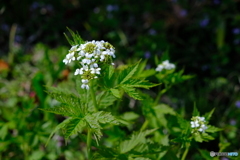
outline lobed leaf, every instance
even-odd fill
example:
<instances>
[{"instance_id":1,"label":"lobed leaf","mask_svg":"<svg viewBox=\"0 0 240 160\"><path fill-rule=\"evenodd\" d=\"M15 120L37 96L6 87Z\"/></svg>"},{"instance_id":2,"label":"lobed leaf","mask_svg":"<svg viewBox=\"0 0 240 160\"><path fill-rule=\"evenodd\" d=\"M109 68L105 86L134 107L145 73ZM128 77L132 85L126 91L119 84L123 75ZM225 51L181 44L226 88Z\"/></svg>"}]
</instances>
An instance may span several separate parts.
<instances>
[{"instance_id":1,"label":"lobed leaf","mask_svg":"<svg viewBox=\"0 0 240 160\"><path fill-rule=\"evenodd\" d=\"M70 39L64 32L64 35L71 46L83 44L84 42L80 35L77 33L79 32L75 33L71 30L71 29L67 27L67 28L71 35L73 39L74 40L70 40Z\"/></svg>"},{"instance_id":2,"label":"lobed leaf","mask_svg":"<svg viewBox=\"0 0 240 160\"><path fill-rule=\"evenodd\" d=\"M105 108L109 106L113 105L113 104L117 99L116 97L109 92L103 92L97 95L97 100L99 108Z\"/></svg>"},{"instance_id":3,"label":"lobed leaf","mask_svg":"<svg viewBox=\"0 0 240 160\"><path fill-rule=\"evenodd\" d=\"M145 141L145 137L150 134L154 132L155 131L157 130L155 129L151 129L153 130L147 130L143 132L136 133L131 136L130 140L126 140L120 143L120 145L119 149L121 154L127 153L128 152L141 143L143 143Z\"/></svg>"},{"instance_id":4,"label":"lobed leaf","mask_svg":"<svg viewBox=\"0 0 240 160\"><path fill-rule=\"evenodd\" d=\"M86 125L86 121L85 123L84 119L75 118L71 118L64 128L65 131L64 135L67 140L71 135L77 134L77 132L82 132L83 129Z\"/></svg>"},{"instance_id":5,"label":"lobed leaf","mask_svg":"<svg viewBox=\"0 0 240 160\"><path fill-rule=\"evenodd\" d=\"M79 112L75 112L77 111L71 106L65 105L61 106L52 108L39 108L40 110L52 113L59 114L64 116L75 117L79 116Z\"/></svg>"},{"instance_id":6,"label":"lobed leaf","mask_svg":"<svg viewBox=\"0 0 240 160\"><path fill-rule=\"evenodd\" d=\"M214 126L208 125L208 129L207 127L206 132L214 133L215 132L221 131L222 129Z\"/></svg>"},{"instance_id":7,"label":"lobed leaf","mask_svg":"<svg viewBox=\"0 0 240 160\"><path fill-rule=\"evenodd\" d=\"M124 85L128 85L130 87L135 87L148 89L156 86L160 84L155 84L150 82L146 80L140 79L129 79L128 81L124 82Z\"/></svg>"},{"instance_id":8,"label":"lobed leaf","mask_svg":"<svg viewBox=\"0 0 240 160\"><path fill-rule=\"evenodd\" d=\"M118 79L119 80L119 84L122 84L128 80L133 77L134 73L137 71L140 61L137 62L137 63L121 71Z\"/></svg>"},{"instance_id":9,"label":"lobed leaf","mask_svg":"<svg viewBox=\"0 0 240 160\"><path fill-rule=\"evenodd\" d=\"M48 143L51 138L54 134L55 133L60 129L64 128L70 121L72 118L67 118L69 119L66 119L62 122L56 126L56 127L51 133L46 143L46 147Z\"/></svg>"},{"instance_id":10,"label":"lobed leaf","mask_svg":"<svg viewBox=\"0 0 240 160\"><path fill-rule=\"evenodd\" d=\"M116 89L112 88L110 90L113 95L118 98L121 98L122 96L119 90L120 89Z\"/></svg>"},{"instance_id":11,"label":"lobed leaf","mask_svg":"<svg viewBox=\"0 0 240 160\"><path fill-rule=\"evenodd\" d=\"M137 93L136 89L128 85L121 85L120 87L131 97L138 100L142 100L143 99L142 96L140 96L138 92Z\"/></svg>"},{"instance_id":12,"label":"lobed leaf","mask_svg":"<svg viewBox=\"0 0 240 160\"><path fill-rule=\"evenodd\" d=\"M204 114L205 119L208 121L211 117L215 109L214 107L210 112Z\"/></svg>"}]
</instances>

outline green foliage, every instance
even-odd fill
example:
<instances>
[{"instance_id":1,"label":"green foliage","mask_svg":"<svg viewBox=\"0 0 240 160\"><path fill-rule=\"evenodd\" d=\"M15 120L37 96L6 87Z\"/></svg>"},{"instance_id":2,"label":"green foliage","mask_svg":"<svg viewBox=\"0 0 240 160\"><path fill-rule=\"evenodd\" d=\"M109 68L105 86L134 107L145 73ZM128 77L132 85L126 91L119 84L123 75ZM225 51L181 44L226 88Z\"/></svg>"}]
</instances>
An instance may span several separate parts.
<instances>
[{"instance_id":1,"label":"green foliage","mask_svg":"<svg viewBox=\"0 0 240 160\"><path fill-rule=\"evenodd\" d=\"M129 66L121 70L121 69L116 73L114 73L112 66L105 69L105 73L103 77L103 84L104 84L106 88L108 88L115 97L120 98L122 97L123 93L123 91L129 95L131 97L137 100L142 100L142 97L140 93L136 88L143 88L148 89L156 86L160 84L155 84L150 82L147 80L145 80L146 77L133 78L136 73L138 69L140 61L139 61L133 65ZM111 85L114 84L115 84L115 86Z\"/></svg>"},{"instance_id":2,"label":"green foliage","mask_svg":"<svg viewBox=\"0 0 240 160\"><path fill-rule=\"evenodd\" d=\"M64 33L64 35L67 40L71 46L79 45L84 43L83 39L81 37L78 33L79 32L75 33L74 33L71 29L67 27L67 28L71 35L73 40L72 40L67 36L68 35Z\"/></svg>"},{"instance_id":3,"label":"green foliage","mask_svg":"<svg viewBox=\"0 0 240 160\"><path fill-rule=\"evenodd\" d=\"M219 141L219 152L226 151L235 151L238 140L238 110L234 101L240 96L232 94L230 88L240 88L225 77L224 79L220 77L205 87L196 85L196 78L191 81L186 81L194 76L183 74L183 70L172 70L159 73L153 68L148 68L153 59L136 62L137 56L127 60L127 65L120 65L126 61L116 60L117 69L110 65L100 64L102 68L99 78L91 81L90 91L81 88L82 83L81 76L74 76L75 65L66 66L61 62L68 49L63 47L52 49L40 43L33 50L33 54L21 55L17 54L10 66L10 70L0 75L0 159L83 159L146 159L209 159L209 151L204 147L212 140ZM205 117L207 128L204 133L191 128L190 119L195 116ZM80 36L69 30L73 40L67 38L71 45L77 45L83 43ZM226 101L231 101L231 105L225 105L214 99L222 99ZM202 92L195 95L195 91L198 87L212 94ZM68 141L63 147L63 137ZM160 56L161 61L170 57ZM181 58L179 62L184 62L186 57ZM213 143L213 148L217 148L216 143ZM159 63L157 55L155 64ZM195 102L194 107L188 103ZM202 145L198 145L199 142L206 142ZM209 111L201 116L200 112L205 112ZM222 93L215 96L216 92ZM186 68L186 72L192 69ZM225 47L222 43L220 48ZM0 69L2 64L0 59ZM193 113L188 112L193 109ZM214 126L224 126L220 128ZM220 138L218 132L221 131ZM195 87L190 88L191 84ZM213 115L214 119L210 120Z\"/></svg>"},{"instance_id":4,"label":"green foliage","mask_svg":"<svg viewBox=\"0 0 240 160\"><path fill-rule=\"evenodd\" d=\"M136 146L142 143L144 143L145 139L145 137L155 131L157 130L155 129L151 130L149 130L135 134L132 135L130 139L131 140L126 140L120 143L119 148L119 152L122 154L124 154L135 148Z\"/></svg>"}]
</instances>

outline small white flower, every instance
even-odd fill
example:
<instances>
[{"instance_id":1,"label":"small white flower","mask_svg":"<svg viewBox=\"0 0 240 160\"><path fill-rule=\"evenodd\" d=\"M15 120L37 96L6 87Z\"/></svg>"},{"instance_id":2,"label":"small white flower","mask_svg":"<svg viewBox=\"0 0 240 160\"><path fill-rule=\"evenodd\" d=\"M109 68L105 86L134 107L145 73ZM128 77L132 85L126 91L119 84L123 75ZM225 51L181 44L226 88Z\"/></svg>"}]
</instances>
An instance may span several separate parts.
<instances>
[{"instance_id":1,"label":"small white flower","mask_svg":"<svg viewBox=\"0 0 240 160\"><path fill-rule=\"evenodd\" d=\"M82 75L83 73L83 68L79 69L76 69L75 73L74 74L74 75L78 75L78 74Z\"/></svg>"},{"instance_id":2,"label":"small white flower","mask_svg":"<svg viewBox=\"0 0 240 160\"><path fill-rule=\"evenodd\" d=\"M62 61L66 64L70 63L70 62L75 60L76 59L74 55L74 52L67 54L64 60Z\"/></svg>"},{"instance_id":3,"label":"small white flower","mask_svg":"<svg viewBox=\"0 0 240 160\"><path fill-rule=\"evenodd\" d=\"M97 69L93 68L90 68L92 74L100 74L100 72L101 68L95 68Z\"/></svg>"},{"instance_id":4,"label":"small white flower","mask_svg":"<svg viewBox=\"0 0 240 160\"><path fill-rule=\"evenodd\" d=\"M89 89L89 85L85 84L82 84L81 87L83 89L87 89L88 90Z\"/></svg>"},{"instance_id":5,"label":"small white flower","mask_svg":"<svg viewBox=\"0 0 240 160\"><path fill-rule=\"evenodd\" d=\"M205 121L205 117L200 117L198 118L202 121Z\"/></svg>"},{"instance_id":6,"label":"small white flower","mask_svg":"<svg viewBox=\"0 0 240 160\"><path fill-rule=\"evenodd\" d=\"M77 49L78 45L75 45L74 47L73 45L69 51L70 52L75 52Z\"/></svg>"},{"instance_id":7,"label":"small white flower","mask_svg":"<svg viewBox=\"0 0 240 160\"><path fill-rule=\"evenodd\" d=\"M197 116L198 117L193 117L191 123L190 121L191 127L192 128L196 130L194 131L204 132L205 132L205 131L208 127L206 125L205 117L201 117Z\"/></svg>"},{"instance_id":8,"label":"small white flower","mask_svg":"<svg viewBox=\"0 0 240 160\"><path fill-rule=\"evenodd\" d=\"M90 82L86 79L82 79L82 83L86 84L86 83Z\"/></svg>"},{"instance_id":9,"label":"small white flower","mask_svg":"<svg viewBox=\"0 0 240 160\"><path fill-rule=\"evenodd\" d=\"M171 63L170 64L168 60L166 60L164 61L160 64L159 64L155 70L159 72L161 72L163 69L170 70L175 68L175 65Z\"/></svg>"},{"instance_id":10,"label":"small white flower","mask_svg":"<svg viewBox=\"0 0 240 160\"><path fill-rule=\"evenodd\" d=\"M156 71L160 72L164 69L163 64L162 66L161 64L157 66Z\"/></svg>"}]
</instances>

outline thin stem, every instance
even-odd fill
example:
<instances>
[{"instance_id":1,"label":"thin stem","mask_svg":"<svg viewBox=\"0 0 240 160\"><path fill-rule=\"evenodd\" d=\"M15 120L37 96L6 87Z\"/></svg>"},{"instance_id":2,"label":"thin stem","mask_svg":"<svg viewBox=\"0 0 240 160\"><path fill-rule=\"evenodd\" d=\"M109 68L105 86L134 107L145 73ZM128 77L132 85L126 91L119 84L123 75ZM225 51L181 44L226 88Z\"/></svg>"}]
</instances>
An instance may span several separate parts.
<instances>
[{"instance_id":1,"label":"thin stem","mask_svg":"<svg viewBox=\"0 0 240 160\"><path fill-rule=\"evenodd\" d=\"M145 130L147 128L149 121L146 119L140 130L141 131Z\"/></svg>"},{"instance_id":2,"label":"thin stem","mask_svg":"<svg viewBox=\"0 0 240 160\"><path fill-rule=\"evenodd\" d=\"M92 134L91 129L88 129L87 140L87 147L88 159L90 160L91 158L91 148Z\"/></svg>"},{"instance_id":3,"label":"thin stem","mask_svg":"<svg viewBox=\"0 0 240 160\"><path fill-rule=\"evenodd\" d=\"M9 53L8 60L9 64L12 64L14 59L14 40L16 33L17 28L17 24L13 24L10 31L9 40Z\"/></svg>"},{"instance_id":4,"label":"thin stem","mask_svg":"<svg viewBox=\"0 0 240 160\"><path fill-rule=\"evenodd\" d=\"M98 108L97 105L96 96L95 92L93 88L93 81L91 81L90 84L90 92L93 102L94 108L97 112Z\"/></svg>"},{"instance_id":5,"label":"thin stem","mask_svg":"<svg viewBox=\"0 0 240 160\"><path fill-rule=\"evenodd\" d=\"M186 149L185 150L181 159L181 160L185 160L186 157L188 153L190 145L187 145Z\"/></svg>"}]
</instances>

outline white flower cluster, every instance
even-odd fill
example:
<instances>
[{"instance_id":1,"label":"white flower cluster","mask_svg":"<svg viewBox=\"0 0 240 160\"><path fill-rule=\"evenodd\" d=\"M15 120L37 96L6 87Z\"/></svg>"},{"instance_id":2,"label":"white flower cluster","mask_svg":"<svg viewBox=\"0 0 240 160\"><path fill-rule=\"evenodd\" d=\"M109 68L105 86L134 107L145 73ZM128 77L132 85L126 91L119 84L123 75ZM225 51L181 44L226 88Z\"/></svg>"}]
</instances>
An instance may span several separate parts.
<instances>
[{"instance_id":1,"label":"white flower cluster","mask_svg":"<svg viewBox=\"0 0 240 160\"><path fill-rule=\"evenodd\" d=\"M103 62L107 62L111 61L111 57L115 58L115 50L113 46L109 43L104 41L96 41L92 40L94 41L87 42L83 44L72 46L68 53L63 61L66 64L70 63L73 61L79 61L81 68L76 69L74 75L81 75L82 80L82 84L81 88L89 89L89 85L88 84L89 80L93 79L94 78L99 78L96 76L101 74L100 73L101 68L99 67L99 63ZM114 65L113 62L112 65Z\"/></svg>"},{"instance_id":2,"label":"white flower cluster","mask_svg":"<svg viewBox=\"0 0 240 160\"><path fill-rule=\"evenodd\" d=\"M166 60L164 61L160 64L157 66L156 71L161 72L163 69L170 70L175 68L175 65L171 63L169 63L169 60Z\"/></svg>"},{"instance_id":3,"label":"white flower cluster","mask_svg":"<svg viewBox=\"0 0 240 160\"><path fill-rule=\"evenodd\" d=\"M191 123L191 128L193 128L197 131L201 132L205 132L205 131L208 127L206 125L205 117L201 117L198 116L194 117L190 120L193 120L189 123Z\"/></svg>"}]
</instances>

